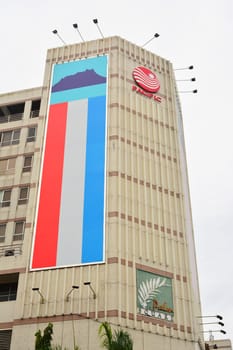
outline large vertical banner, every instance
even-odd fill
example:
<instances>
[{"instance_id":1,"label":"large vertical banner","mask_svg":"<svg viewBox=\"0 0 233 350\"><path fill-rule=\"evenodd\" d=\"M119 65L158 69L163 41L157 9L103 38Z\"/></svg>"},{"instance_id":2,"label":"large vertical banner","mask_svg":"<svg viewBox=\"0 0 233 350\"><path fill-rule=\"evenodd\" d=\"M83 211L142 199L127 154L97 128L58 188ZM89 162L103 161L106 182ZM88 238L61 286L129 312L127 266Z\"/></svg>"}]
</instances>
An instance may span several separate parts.
<instances>
[{"instance_id":1,"label":"large vertical banner","mask_svg":"<svg viewBox=\"0 0 233 350\"><path fill-rule=\"evenodd\" d=\"M54 66L53 73L44 155L37 217L31 263L31 269L40 269L104 262L104 230L105 174L106 130L106 104L107 82L107 56L101 56L87 59L58 64Z\"/></svg>"}]
</instances>

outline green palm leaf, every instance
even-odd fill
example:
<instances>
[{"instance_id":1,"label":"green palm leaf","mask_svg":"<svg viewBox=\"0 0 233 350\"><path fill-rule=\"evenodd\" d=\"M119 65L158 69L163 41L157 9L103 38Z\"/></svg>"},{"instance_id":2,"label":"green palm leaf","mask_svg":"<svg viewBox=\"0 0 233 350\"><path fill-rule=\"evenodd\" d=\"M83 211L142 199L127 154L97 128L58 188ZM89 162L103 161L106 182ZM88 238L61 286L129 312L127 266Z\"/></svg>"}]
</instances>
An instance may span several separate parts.
<instances>
[{"instance_id":1,"label":"green palm leaf","mask_svg":"<svg viewBox=\"0 0 233 350\"><path fill-rule=\"evenodd\" d=\"M146 307L161 291L160 289L165 286L166 286L166 279L164 278L158 277L156 278L152 278L145 281L142 281L138 289L138 299L140 304L143 308L147 308Z\"/></svg>"}]
</instances>

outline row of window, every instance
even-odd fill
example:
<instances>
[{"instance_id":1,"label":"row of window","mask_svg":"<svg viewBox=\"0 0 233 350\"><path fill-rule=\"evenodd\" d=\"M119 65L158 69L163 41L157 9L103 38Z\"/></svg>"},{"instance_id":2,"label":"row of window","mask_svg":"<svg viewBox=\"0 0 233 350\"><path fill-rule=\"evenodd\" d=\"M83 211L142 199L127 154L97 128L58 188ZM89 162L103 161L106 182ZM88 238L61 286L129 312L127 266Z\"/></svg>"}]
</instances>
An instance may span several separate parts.
<instances>
[{"instance_id":1,"label":"row of window","mask_svg":"<svg viewBox=\"0 0 233 350\"><path fill-rule=\"evenodd\" d=\"M0 118L0 123L6 123L11 122L18 121L23 119L23 112L21 113L11 114L5 115L1 115ZM35 111L31 111L30 116L30 118L35 118L39 116L39 110L33 110Z\"/></svg>"},{"instance_id":2,"label":"row of window","mask_svg":"<svg viewBox=\"0 0 233 350\"><path fill-rule=\"evenodd\" d=\"M18 157L10 157L12 158L4 159L0 159L0 175L8 174L12 174L14 171L16 164L16 158ZM33 155L31 154L24 156L24 160L23 165L22 172L30 172L32 168L33 159Z\"/></svg>"},{"instance_id":3,"label":"row of window","mask_svg":"<svg viewBox=\"0 0 233 350\"><path fill-rule=\"evenodd\" d=\"M19 221L15 221L14 223L13 240L14 241L16 241L23 240L24 236L25 226L25 220L21 220ZM4 222L0 223L0 243L6 242L5 241L5 240L7 229L8 222Z\"/></svg>"},{"instance_id":4,"label":"row of window","mask_svg":"<svg viewBox=\"0 0 233 350\"><path fill-rule=\"evenodd\" d=\"M15 130L10 130L2 132L0 132L0 147L12 145L19 144L20 140L20 129L13 129ZM28 133L26 141L29 142L34 142L36 139L36 135L37 127L35 126L31 127L28 127Z\"/></svg>"},{"instance_id":5,"label":"row of window","mask_svg":"<svg viewBox=\"0 0 233 350\"><path fill-rule=\"evenodd\" d=\"M5 207L9 207L10 205L11 200L12 188L9 188L5 189L0 189L0 208ZM18 205L22 204L26 204L28 202L30 186L26 186L24 187L20 187L19 190L18 201Z\"/></svg>"},{"instance_id":6,"label":"row of window","mask_svg":"<svg viewBox=\"0 0 233 350\"><path fill-rule=\"evenodd\" d=\"M0 106L0 123L14 122L15 121L22 120L23 118L25 107L25 102L21 102L23 103L20 103L9 105ZM30 118L34 118L39 116L40 104L41 100L34 100L31 105Z\"/></svg>"}]
</instances>

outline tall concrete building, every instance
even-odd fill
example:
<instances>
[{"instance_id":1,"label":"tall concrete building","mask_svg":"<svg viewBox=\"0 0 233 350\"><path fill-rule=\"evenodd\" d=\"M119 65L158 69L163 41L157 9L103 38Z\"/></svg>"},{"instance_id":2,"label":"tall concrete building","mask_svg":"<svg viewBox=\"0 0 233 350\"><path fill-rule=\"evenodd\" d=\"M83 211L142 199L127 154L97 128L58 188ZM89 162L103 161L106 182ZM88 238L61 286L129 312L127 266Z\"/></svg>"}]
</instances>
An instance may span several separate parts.
<instances>
[{"instance_id":1,"label":"tall concrete building","mask_svg":"<svg viewBox=\"0 0 233 350\"><path fill-rule=\"evenodd\" d=\"M49 322L53 323L54 330L53 343L72 349L77 345L83 350L93 350L100 347L98 328L101 322L107 321L115 328L124 328L132 336L135 350L144 350L152 348L167 350L176 349L182 350L202 348L202 338L196 316L200 316L200 301L186 164L184 140L181 111L172 64L167 60L156 55L119 37L112 37L50 49L47 54L43 87L13 92L0 95L0 324L0 349L23 350L34 348L35 332L39 329L43 330Z\"/></svg>"}]
</instances>

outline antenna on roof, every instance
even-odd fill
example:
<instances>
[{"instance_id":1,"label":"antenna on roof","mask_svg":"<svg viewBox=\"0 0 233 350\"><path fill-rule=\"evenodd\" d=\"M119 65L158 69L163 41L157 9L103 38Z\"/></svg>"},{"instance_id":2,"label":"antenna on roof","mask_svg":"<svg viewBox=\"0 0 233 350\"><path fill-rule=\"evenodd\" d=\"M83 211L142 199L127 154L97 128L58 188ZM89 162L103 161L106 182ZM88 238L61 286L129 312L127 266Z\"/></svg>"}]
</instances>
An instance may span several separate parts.
<instances>
[{"instance_id":1,"label":"antenna on roof","mask_svg":"<svg viewBox=\"0 0 233 350\"><path fill-rule=\"evenodd\" d=\"M144 47L149 43L156 38L158 38L160 35L157 33L155 33L154 36L145 43L143 43L145 44L141 46Z\"/></svg>"},{"instance_id":2,"label":"antenna on roof","mask_svg":"<svg viewBox=\"0 0 233 350\"><path fill-rule=\"evenodd\" d=\"M78 28L78 24L76 23L74 23L73 26L74 29L76 29L80 37L83 42L85 41L83 37Z\"/></svg>"},{"instance_id":3,"label":"antenna on roof","mask_svg":"<svg viewBox=\"0 0 233 350\"><path fill-rule=\"evenodd\" d=\"M104 36L98 24L98 19L96 18L97 19L93 19L93 23L96 24L97 27L100 34L103 39L104 37Z\"/></svg>"},{"instance_id":4,"label":"antenna on roof","mask_svg":"<svg viewBox=\"0 0 233 350\"><path fill-rule=\"evenodd\" d=\"M66 45L66 43L58 33L58 32L56 29L51 32L56 35L57 35L60 40L61 40L64 45Z\"/></svg>"}]
</instances>

